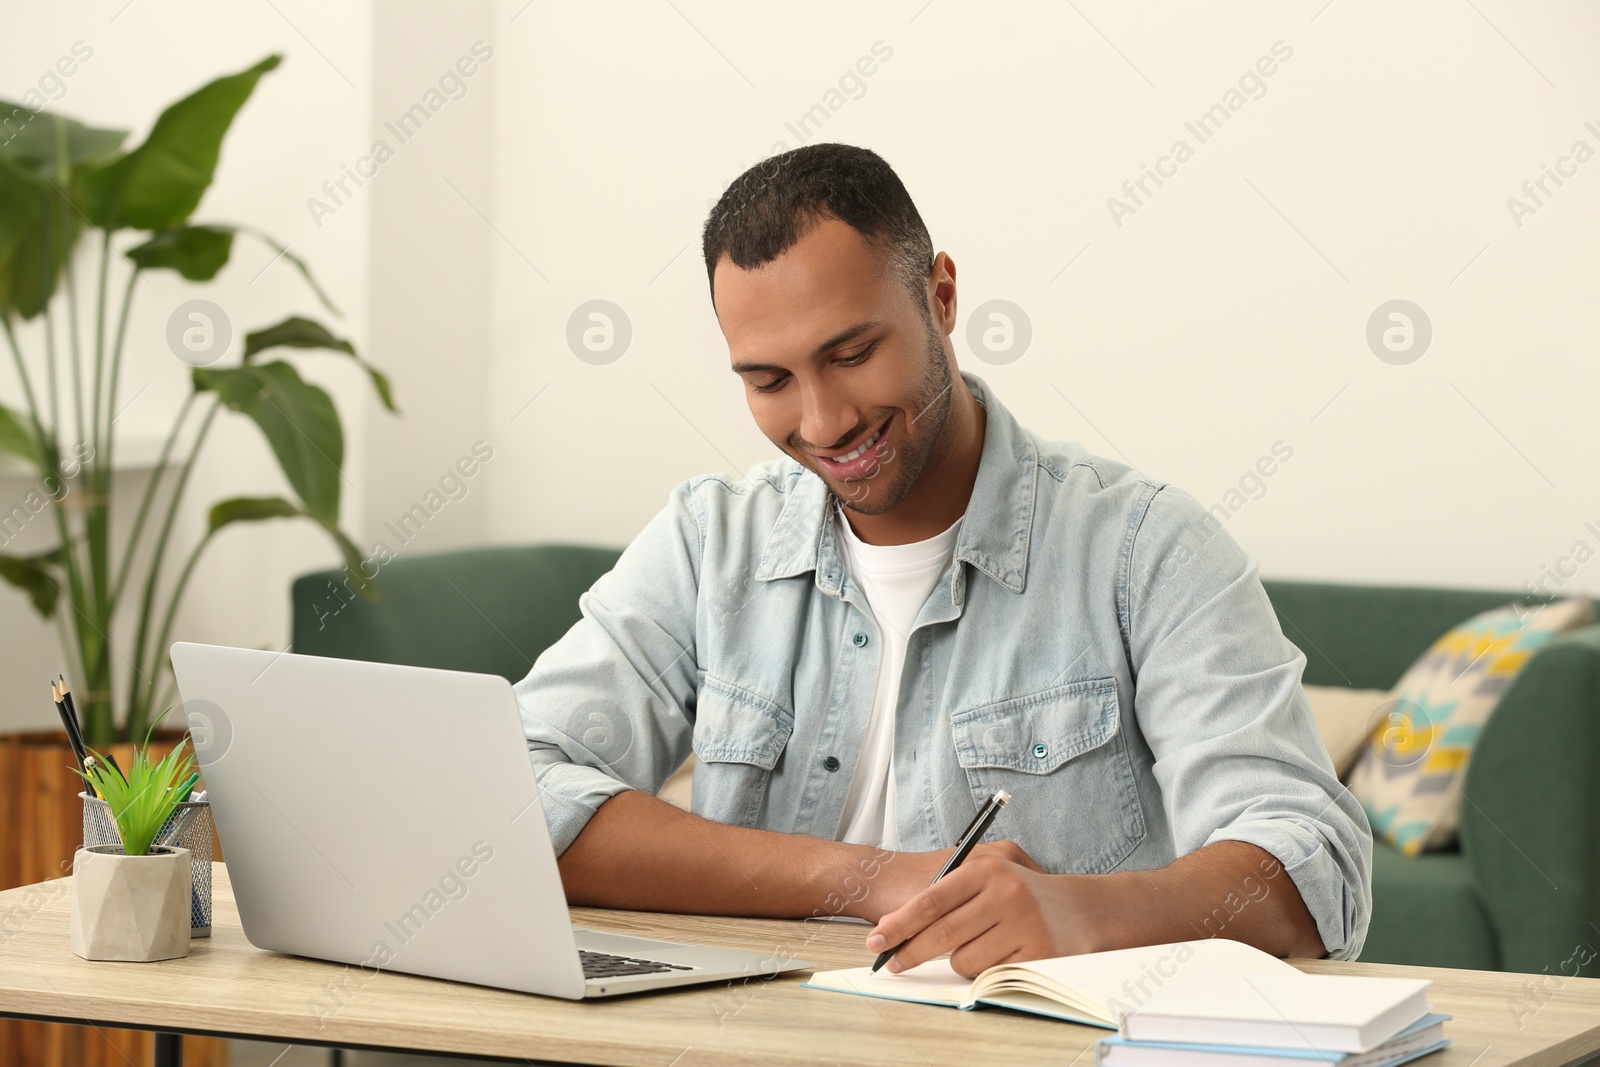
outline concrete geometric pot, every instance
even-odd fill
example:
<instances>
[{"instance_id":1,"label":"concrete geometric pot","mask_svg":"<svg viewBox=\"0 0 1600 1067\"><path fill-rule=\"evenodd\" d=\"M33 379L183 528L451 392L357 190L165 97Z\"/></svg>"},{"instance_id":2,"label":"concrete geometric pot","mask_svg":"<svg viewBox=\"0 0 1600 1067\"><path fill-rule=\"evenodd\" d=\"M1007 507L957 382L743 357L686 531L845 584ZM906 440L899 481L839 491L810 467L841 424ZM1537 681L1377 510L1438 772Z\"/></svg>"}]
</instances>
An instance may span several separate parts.
<instances>
[{"instance_id":1,"label":"concrete geometric pot","mask_svg":"<svg viewBox=\"0 0 1600 1067\"><path fill-rule=\"evenodd\" d=\"M72 952L86 959L147 962L186 956L190 949L192 873L190 850L178 847L153 847L149 856L123 856L121 845L102 845L76 850L70 910L70 936Z\"/></svg>"}]
</instances>

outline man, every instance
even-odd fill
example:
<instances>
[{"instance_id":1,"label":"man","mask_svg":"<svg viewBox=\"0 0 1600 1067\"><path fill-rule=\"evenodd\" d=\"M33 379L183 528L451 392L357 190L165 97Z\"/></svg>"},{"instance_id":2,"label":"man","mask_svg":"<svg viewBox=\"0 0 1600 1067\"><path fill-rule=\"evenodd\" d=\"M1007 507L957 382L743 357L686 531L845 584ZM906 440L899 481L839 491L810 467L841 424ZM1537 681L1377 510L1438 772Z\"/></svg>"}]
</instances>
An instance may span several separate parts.
<instances>
[{"instance_id":1,"label":"man","mask_svg":"<svg viewBox=\"0 0 1600 1067\"><path fill-rule=\"evenodd\" d=\"M583 616L516 687L565 886L572 903L680 912L800 917L839 913L875 923L863 947L871 953L910 939L888 966L899 971L945 953L964 976L996 963L1219 935L1283 956L1355 958L1370 917L1371 833L1361 808L1336 779L1299 684L1305 657L1284 638L1249 558L1193 497L1071 443L1047 443L1021 428L980 379L959 372L949 338L957 320L955 263L933 246L899 177L872 151L820 143L770 158L735 181L710 216L702 240L714 307L757 426L788 457L756 466L743 481L713 474L686 482L582 601ZM1012 797L970 859L931 888L928 883L981 803L997 788ZM696 753L691 814L652 795L692 749Z\"/></svg>"}]
</instances>

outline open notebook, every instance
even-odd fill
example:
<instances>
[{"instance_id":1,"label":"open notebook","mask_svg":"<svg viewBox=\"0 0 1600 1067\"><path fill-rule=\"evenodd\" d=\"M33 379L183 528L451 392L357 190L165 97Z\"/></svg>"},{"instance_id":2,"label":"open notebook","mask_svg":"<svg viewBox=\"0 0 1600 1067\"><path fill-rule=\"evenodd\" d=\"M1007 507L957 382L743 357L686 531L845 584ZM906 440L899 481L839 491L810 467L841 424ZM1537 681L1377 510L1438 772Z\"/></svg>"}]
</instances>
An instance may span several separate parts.
<instances>
[{"instance_id":1,"label":"open notebook","mask_svg":"<svg viewBox=\"0 0 1600 1067\"><path fill-rule=\"evenodd\" d=\"M1282 960L1240 942L1217 938L997 965L968 980L955 973L947 958L928 961L898 975L884 970L874 974L866 967L813 973L803 985L833 991L971 1009L981 1004L1034 1013L1072 1022L1117 1029L1121 1016L1133 1011L1165 985L1180 977L1203 972L1282 974L1298 978L1301 973Z\"/></svg>"}]
</instances>

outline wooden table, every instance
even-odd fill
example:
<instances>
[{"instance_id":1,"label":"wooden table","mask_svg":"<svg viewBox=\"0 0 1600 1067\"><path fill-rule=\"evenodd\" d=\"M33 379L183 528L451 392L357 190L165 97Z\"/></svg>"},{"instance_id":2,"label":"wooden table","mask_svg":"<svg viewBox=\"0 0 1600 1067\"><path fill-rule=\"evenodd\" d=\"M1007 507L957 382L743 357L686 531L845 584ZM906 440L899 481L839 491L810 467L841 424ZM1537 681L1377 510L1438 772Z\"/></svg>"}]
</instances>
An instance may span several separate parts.
<instances>
[{"instance_id":1,"label":"wooden table","mask_svg":"<svg viewBox=\"0 0 1600 1067\"><path fill-rule=\"evenodd\" d=\"M839 1062L870 1064L1092 1064L1094 1044L1106 1031L1000 1010L973 1012L802 989L803 974L587 1002L570 1002L388 972L367 977L359 968L267 953L253 948L243 936L224 865L215 865L213 936L194 941L188 958L151 964L92 963L71 954L68 935L68 880L0 892L0 1016L310 1044L482 1057L497 1060L680 1067L760 1061L763 1065ZM1432 1007L1455 1016L1444 1028L1453 1046L1420 1062L1428 1067L1577 1064L1600 1052L1600 980L1324 961L1293 961L1304 971L1431 978ZM773 953L778 950L829 968L870 964L858 924L702 917L574 909L574 921L596 928ZM1531 1014L1513 1014L1516 997ZM1531 998L1526 983L1544 981Z\"/></svg>"}]
</instances>

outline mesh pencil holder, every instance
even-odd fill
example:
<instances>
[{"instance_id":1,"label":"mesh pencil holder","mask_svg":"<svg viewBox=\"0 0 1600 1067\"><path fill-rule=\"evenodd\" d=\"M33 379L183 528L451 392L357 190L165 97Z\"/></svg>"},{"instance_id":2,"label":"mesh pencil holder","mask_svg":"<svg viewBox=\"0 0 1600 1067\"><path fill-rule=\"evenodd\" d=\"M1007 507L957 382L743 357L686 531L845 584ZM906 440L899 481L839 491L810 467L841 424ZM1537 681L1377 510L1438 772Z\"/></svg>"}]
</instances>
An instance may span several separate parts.
<instances>
[{"instance_id":1,"label":"mesh pencil holder","mask_svg":"<svg viewBox=\"0 0 1600 1067\"><path fill-rule=\"evenodd\" d=\"M213 823L208 801L179 803L158 834L155 843L180 846L190 851L192 862L191 937L205 937L211 934L212 906L212 861ZM83 843L85 848L97 845L121 845L121 838L108 804L102 799L80 792L79 796L83 801ZM179 819L183 820L176 840L168 840Z\"/></svg>"}]
</instances>

